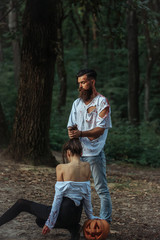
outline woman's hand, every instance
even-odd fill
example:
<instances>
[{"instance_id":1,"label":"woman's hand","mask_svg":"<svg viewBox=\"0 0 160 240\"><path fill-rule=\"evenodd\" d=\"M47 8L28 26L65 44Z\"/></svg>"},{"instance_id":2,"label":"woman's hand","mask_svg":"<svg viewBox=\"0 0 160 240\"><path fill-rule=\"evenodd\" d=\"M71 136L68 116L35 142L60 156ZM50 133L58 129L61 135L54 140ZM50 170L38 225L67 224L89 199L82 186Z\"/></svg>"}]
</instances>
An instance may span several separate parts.
<instances>
[{"instance_id":1,"label":"woman's hand","mask_svg":"<svg viewBox=\"0 0 160 240\"><path fill-rule=\"evenodd\" d=\"M42 232L43 236L44 235L50 232L50 228L49 230L48 226L44 225Z\"/></svg>"}]
</instances>

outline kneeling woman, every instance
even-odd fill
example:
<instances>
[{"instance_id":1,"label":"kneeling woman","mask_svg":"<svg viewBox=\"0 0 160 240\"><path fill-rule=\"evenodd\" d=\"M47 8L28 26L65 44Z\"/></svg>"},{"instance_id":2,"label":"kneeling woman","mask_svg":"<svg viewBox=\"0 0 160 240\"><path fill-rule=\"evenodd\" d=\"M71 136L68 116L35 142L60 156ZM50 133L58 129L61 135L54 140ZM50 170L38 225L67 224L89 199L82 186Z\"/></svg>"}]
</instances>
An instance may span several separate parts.
<instances>
[{"instance_id":1,"label":"kneeling woman","mask_svg":"<svg viewBox=\"0 0 160 240\"><path fill-rule=\"evenodd\" d=\"M48 206L31 201L22 199L20 199L8 210L0 217L0 226L8 222L17 216L21 212L27 212L35 216L36 216L36 222L39 227L43 227L42 234L47 234L53 228L63 228L68 229L71 233L71 239L79 239L79 230L80 226L79 224L83 207L88 218L91 219L98 218L93 216L91 200L90 178L91 174L89 163L79 161L82 151L82 147L80 141L77 139L70 139L63 147L63 158L64 164L60 164L56 167L56 171L57 181L55 185L55 194L52 206ZM64 163L67 158L68 163Z\"/></svg>"}]
</instances>

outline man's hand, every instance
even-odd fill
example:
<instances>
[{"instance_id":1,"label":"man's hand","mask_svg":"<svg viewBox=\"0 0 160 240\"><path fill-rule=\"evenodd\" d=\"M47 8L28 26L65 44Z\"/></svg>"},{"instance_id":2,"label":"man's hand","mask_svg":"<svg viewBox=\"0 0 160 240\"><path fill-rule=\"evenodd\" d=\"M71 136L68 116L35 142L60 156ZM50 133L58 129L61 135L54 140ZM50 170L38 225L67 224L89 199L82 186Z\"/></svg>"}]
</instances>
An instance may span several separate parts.
<instances>
[{"instance_id":1,"label":"man's hand","mask_svg":"<svg viewBox=\"0 0 160 240\"><path fill-rule=\"evenodd\" d=\"M68 135L70 139L77 138L79 138L81 134L81 131L78 130L77 125L74 125L68 128Z\"/></svg>"},{"instance_id":2,"label":"man's hand","mask_svg":"<svg viewBox=\"0 0 160 240\"><path fill-rule=\"evenodd\" d=\"M73 130L69 128L68 129L68 135L70 139L77 138L79 138L81 135L81 130L80 132L77 128L77 130Z\"/></svg>"},{"instance_id":3,"label":"man's hand","mask_svg":"<svg viewBox=\"0 0 160 240\"><path fill-rule=\"evenodd\" d=\"M74 127L69 127L68 130L68 135L70 139L75 138L79 138L81 135L81 131L78 130L77 127L75 128L76 127L72 128Z\"/></svg>"},{"instance_id":4,"label":"man's hand","mask_svg":"<svg viewBox=\"0 0 160 240\"><path fill-rule=\"evenodd\" d=\"M50 232L50 228L49 230L48 226L44 225L42 232L43 235L45 235Z\"/></svg>"},{"instance_id":5,"label":"man's hand","mask_svg":"<svg viewBox=\"0 0 160 240\"><path fill-rule=\"evenodd\" d=\"M70 139L82 137L88 137L90 140L91 141L98 138L99 137L104 133L105 128L103 128L97 127L90 130L84 131L79 131L77 127L77 125L73 125L75 126L68 127L68 135Z\"/></svg>"}]
</instances>

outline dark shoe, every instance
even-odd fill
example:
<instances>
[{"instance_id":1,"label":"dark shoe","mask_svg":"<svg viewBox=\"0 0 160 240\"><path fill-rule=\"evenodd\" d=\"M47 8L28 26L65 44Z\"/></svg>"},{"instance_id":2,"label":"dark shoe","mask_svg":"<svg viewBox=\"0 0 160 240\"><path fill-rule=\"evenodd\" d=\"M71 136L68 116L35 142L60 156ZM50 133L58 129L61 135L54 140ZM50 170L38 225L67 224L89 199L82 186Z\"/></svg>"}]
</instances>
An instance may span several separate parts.
<instances>
[{"instance_id":1,"label":"dark shoe","mask_svg":"<svg viewBox=\"0 0 160 240\"><path fill-rule=\"evenodd\" d=\"M71 234L71 239L69 240L79 240L80 238L80 233L73 233L75 234Z\"/></svg>"}]
</instances>

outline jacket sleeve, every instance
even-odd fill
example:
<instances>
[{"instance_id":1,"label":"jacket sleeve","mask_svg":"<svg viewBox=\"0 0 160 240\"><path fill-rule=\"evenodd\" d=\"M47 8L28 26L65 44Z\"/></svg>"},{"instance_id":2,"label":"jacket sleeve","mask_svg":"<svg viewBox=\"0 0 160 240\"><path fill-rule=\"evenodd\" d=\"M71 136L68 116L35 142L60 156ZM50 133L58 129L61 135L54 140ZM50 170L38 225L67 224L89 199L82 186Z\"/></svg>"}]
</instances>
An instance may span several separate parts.
<instances>
[{"instance_id":1,"label":"jacket sleeve","mask_svg":"<svg viewBox=\"0 0 160 240\"><path fill-rule=\"evenodd\" d=\"M63 193L61 192L57 189L56 188L54 199L52 205L51 211L47 220L45 224L47 226L48 226L49 229L52 229L54 227L58 217L59 212L63 197Z\"/></svg>"}]
</instances>

